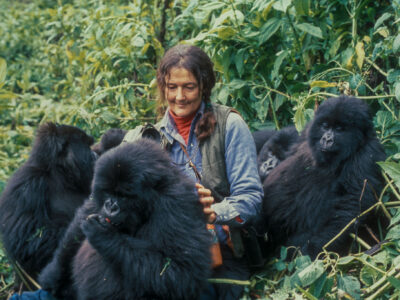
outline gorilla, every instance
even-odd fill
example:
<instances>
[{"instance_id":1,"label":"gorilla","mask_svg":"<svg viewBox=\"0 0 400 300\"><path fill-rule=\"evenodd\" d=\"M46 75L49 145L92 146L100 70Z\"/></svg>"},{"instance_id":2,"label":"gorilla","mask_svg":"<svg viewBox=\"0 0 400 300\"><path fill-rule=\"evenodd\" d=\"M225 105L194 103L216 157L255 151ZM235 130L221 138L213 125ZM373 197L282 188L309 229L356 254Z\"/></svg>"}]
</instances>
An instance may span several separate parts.
<instances>
[{"instance_id":1,"label":"gorilla","mask_svg":"<svg viewBox=\"0 0 400 300\"><path fill-rule=\"evenodd\" d=\"M52 261L42 272L39 279L42 288L49 291L59 299L196 299L210 274L211 262L210 253L211 237L206 227L206 220L194 184L173 165L167 153L161 149L160 144L145 138L132 143L125 143L103 154L96 162L92 195L78 211Z\"/></svg>"},{"instance_id":2,"label":"gorilla","mask_svg":"<svg viewBox=\"0 0 400 300\"><path fill-rule=\"evenodd\" d=\"M256 151L258 155L263 146L276 132L275 130L269 129L265 129L263 130L259 130L252 132L252 134L256 147Z\"/></svg>"},{"instance_id":3,"label":"gorilla","mask_svg":"<svg viewBox=\"0 0 400 300\"><path fill-rule=\"evenodd\" d=\"M45 123L38 128L34 144L29 157L25 164L20 167L10 179L0 199L0 229L4 247L11 260L18 262L23 269L36 280L37 275L50 260L69 223L73 219L76 209L81 206L90 193L90 186L93 175L95 156L90 147L93 143L93 138L78 128L66 125L57 125L53 123Z\"/></svg>"},{"instance_id":4,"label":"gorilla","mask_svg":"<svg viewBox=\"0 0 400 300\"><path fill-rule=\"evenodd\" d=\"M272 170L274 168L282 161L291 154L296 145L300 140L300 136L294 126L288 126L279 131L275 132L264 144L260 150L258 154L257 161L258 168L261 181L264 181L265 179Z\"/></svg>"},{"instance_id":5,"label":"gorilla","mask_svg":"<svg viewBox=\"0 0 400 300\"><path fill-rule=\"evenodd\" d=\"M100 142L92 146L92 150L100 156L108 150L109 150L119 145L122 141L127 132L127 131L122 129L116 128L112 128L108 130L102 135Z\"/></svg>"},{"instance_id":6,"label":"gorilla","mask_svg":"<svg viewBox=\"0 0 400 300\"><path fill-rule=\"evenodd\" d=\"M262 212L272 247L276 248L281 245L299 247L302 254L315 258L325 245L332 239L353 219L376 202L374 195L380 193L383 185L380 170L376 162L385 160L385 154L382 146L376 136L367 104L354 97L341 96L336 98L330 98L321 104L315 114L314 120L307 127L305 134L304 141L300 142L293 153L279 164L268 176L263 182L264 194ZM357 226L369 221L365 218L360 218L355 226L351 227L348 231L329 246L328 250L343 253L348 250L350 242L349 232L357 232ZM363 192L364 180L368 180L366 187Z\"/></svg>"}]
</instances>

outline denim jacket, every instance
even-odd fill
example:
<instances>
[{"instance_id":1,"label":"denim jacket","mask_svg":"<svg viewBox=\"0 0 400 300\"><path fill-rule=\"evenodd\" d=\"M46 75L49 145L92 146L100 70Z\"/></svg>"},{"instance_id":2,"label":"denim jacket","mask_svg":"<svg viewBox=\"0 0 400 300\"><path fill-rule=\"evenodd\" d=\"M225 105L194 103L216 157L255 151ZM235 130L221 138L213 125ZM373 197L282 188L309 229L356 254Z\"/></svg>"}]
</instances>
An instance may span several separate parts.
<instances>
[{"instance_id":1,"label":"denim jacket","mask_svg":"<svg viewBox=\"0 0 400 300\"><path fill-rule=\"evenodd\" d=\"M228 179L230 187L230 195L224 198L221 202L212 204L212 209L217 213L216 224L226 224L233 227L238 227L243 225L250 221L259 213L263 194L263 190L257 170L257 160L255 144L251 134L244 120L237 113L231 113L228 117L226 126L225 139L225 159ZM185 144L183 138L179 135L174 122L167 111L158 125L163 134L172 146L169 149L170 156L173 162L189 177L196 181L195 173L189 165L187 157L181 148L179 143ZM200 174L202 173L202 159L199 144L194 133L195 126L197 122L203 114L205 106L203 102L191 125L188 142L186 149L191 159Z\"/></svg>"}]
</instances>

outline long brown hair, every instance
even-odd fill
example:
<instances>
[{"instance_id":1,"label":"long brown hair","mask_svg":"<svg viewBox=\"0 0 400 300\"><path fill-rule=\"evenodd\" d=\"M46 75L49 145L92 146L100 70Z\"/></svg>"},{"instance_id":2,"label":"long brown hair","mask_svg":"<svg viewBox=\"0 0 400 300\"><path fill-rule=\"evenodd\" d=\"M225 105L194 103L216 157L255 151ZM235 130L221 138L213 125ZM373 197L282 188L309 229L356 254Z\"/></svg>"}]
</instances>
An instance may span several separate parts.
<instances>
[{"instance_id":1,"label":"long brown hair","mask_svg":"<svg viewBox=\"0 0 400 300\"><path fill-rule=\"evenodd\" d=\"M192 73L196 79L200 87L200 94L206 106L203 116L196 124L195 133L198 140L201 141L211 135L215 127L216 121L210 102L211 91L215 84L215 76L212 61L204 51L198 47L192 45L178 44L167 51L163 57L157 69L157 82L159 93L159 113L163 113L165 110L165 97L166 77L170 75L170 70L175 67L183 68Z\"/></svg>"}]
</instances>

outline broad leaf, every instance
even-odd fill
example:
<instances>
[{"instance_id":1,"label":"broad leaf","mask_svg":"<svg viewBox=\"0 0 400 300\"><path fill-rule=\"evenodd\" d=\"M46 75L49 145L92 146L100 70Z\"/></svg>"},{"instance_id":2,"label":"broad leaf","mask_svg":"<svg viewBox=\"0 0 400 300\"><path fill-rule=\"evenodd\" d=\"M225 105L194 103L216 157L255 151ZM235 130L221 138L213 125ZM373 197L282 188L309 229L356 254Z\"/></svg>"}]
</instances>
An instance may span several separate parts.
<instances>
[{"instance_id":1,"label":"broad leaf","mask_svg":"<svg viewBox=\"0 0 400 300\"><path fill-rule=\"evenodd\" d=\"M361 70L362 68L365 56L364 45L362 42L358 42L355 47L357 58L356 57L356 62L358 66L360 69Z\"/></svg>"},{"instance_id":2,"label":"broad leaf","mask_svg":"<svg viewBox=\"0 0 400 300\"><path fill-rule=\"evenodd\" d=\"M400 280L394 277L390 276L389 275L388 280L391 284L393 286L398 290L400 290Z\"/></svg>"},{"instance_id":3,"label":"broad leaf","mask_svg":"<svg viewBox=\"0 0 400 300\"><path fill-rule=\"evenodd\" d=\"M308 23L304 23L300 24L296 24L295 27L301 30L318 38L322 39L323 37L323 36L322 32L320 28L315 26Z\"/></svg>"},{"instance_id":4,"label":"broad leaf","mask_svg":"<svg viewBox=\"0 0 400 300\"><path fill-rule=\"evenodd\" d=\"M316 260L311 264L301 271L298 275L302 284L303 287L310 285L316 281L324 272L325 271L323 262L320 260Z\"/></svg>"},{"instance_id":5,"label":"broad leaf","mask_svg":"<svg viewBox=\"0 0 400 300\"><path fill-rule=\"evenodd\" d=\"M390 162L378 162L378 163L385 172L386 173L391 177L398 188L400 188L400 163Z\"/></svg>"},{"instance_id":6,"label":"broad leaf","mask_svg":"<svg viewBox=\"0 0 400 300\"><path fill-rule=\"evenodd\" d=\"M393 45L393 52L398 52L400 48L400 34L398 34L394 40Z\"/></svg>"},{"instance_id":7,"label":"broad leaf","mask_svg":"<svg viewBox=\"0 0 400 300\"><path fill-rule=\"evenodd\" d=\"M273 4L273 8L279 11L281 11L285 13L287 9L291 4L292 1L290 0L278 0Z\"/></svg>"},{"instance_id":8,"label":"broad leaf","mask_svg":"<svg viewBox=\"0 0 400 300\"><path fill-rule=\"evenodd\" d=\"M384 23L383 22L385 21L394 15L390 14L391 13L384 13L376 22L374 26L375 31L380 26Z\"/></svg>"},{"instance_id":9,"label":"broad leaf","mask_svg":"<svg viewBox=\"0 0 400 300\"><path fill-rule=\"evenodd\" d=\"M361 299L360 296L361 292L360 291L360 284L356 277L350 276L339 276L338 279L338 289L339 289L345 292L355 299L357 300Z\"/></svg>"},{"instance_id":10,"label":"broad leaf","mask_svg":"<svg viewBox=\"0 0 400 300\"><path fill-rule=\"evenodd\" d=\"M0 84L1 84L5 82L6 74L7 65L5 59L1 58L0 59Z\"/></svg>"},{"instance_id":11,"label":"broad leaf","mask_svg":"<svg viewBox=\"0 0 400 300\"><path fill-rule=\"evenodd\" d=\"M271 18L271 19L267 21L267 23L262 26L260 30L259 41L259 45L263 44L265 42L271 38L276 32L280 27L283 21L282 20L282 19L275 18Z\"/></svg>"}]
</instances>

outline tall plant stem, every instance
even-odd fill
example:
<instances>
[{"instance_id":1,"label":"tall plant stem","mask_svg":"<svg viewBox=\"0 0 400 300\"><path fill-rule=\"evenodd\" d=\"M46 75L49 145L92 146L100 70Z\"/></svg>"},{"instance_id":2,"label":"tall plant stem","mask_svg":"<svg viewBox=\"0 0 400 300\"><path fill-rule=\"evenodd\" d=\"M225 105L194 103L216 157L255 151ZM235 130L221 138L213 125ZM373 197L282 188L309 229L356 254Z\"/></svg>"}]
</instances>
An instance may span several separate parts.
<instances>
[{"instance_id":1,"label":"tall plant stem","mask_svg":"<svg viewBox=\"0 0 400 300\"><path fill-rule=\"evenodd\" d=\"M355 47L357 40L357 21L356 16L357 4L357 0L353 0L352 3L351 20L352 18L352 44L353 48Z\"/></svg>"}]
</instances>

